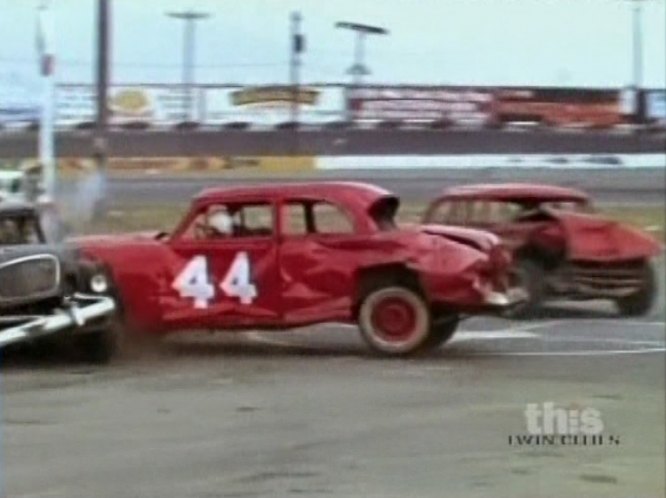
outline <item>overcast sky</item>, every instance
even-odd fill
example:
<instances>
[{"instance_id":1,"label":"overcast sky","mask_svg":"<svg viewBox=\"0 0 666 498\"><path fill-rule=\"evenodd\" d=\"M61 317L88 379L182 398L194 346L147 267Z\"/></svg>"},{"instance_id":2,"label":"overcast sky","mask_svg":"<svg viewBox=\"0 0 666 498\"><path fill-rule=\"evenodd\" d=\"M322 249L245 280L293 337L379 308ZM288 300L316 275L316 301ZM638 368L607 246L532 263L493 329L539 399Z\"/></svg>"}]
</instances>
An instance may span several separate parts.
<instances>
[{"instance_id":1,"label":"overcast sky","mask_svg":"<svg viewBox=\"0 0 666 498\"><path fill-rule=\"evenodd\" d=\"M182 23L166 17L164 12L189 8L212 13L211 19L198 23L196 80L201 82L276 83L287 82L289 12L300 9L307 41L303 72L304 81L346 81L345 69L350 65L353 49L351 33L333 28L338 19L384 25L391 35L367 40L367 62L372 72L368 82L503 85L625 86L631 82L631 0L195 0L109 0L113 7L113 83L146 82L175 82L181 78ZM59 82L92 82L95 4L94 0L51 0L58 62L56 75ZM0 86L35 88L37 66L35 51L35 10L39 0L0 0ZM643 22L644 78L646 86L666 87L666 0L644 0Z\"/></svg>"}]
</instances>

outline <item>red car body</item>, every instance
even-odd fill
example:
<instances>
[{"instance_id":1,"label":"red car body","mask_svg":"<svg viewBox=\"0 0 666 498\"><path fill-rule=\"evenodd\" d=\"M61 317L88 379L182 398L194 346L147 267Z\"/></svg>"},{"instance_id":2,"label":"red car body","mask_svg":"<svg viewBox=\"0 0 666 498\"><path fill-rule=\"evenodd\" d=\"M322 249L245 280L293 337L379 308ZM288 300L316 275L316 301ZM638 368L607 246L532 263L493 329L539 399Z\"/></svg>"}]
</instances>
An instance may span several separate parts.
<instances>
[{"instance_id":1,"label":"red car body","mask_svg":"<svg viewBox=\"0 0 666 498\"><path fill-rule=\"evenodd\" d=\"M414 289L427 305L430 320L457 317L459 313L494 311L512 304L502 285L508 268L500 243L494 235L472 230L395 226L393 218L400 201L389 192L367 184L336 182L205 190L194 198L189 212L171 234L135 234L78 238L74 242L88 255L110 266L127 321L135 328L154 333L199 329L285 328L329 321L355 322L365 297L377 286ZM372 320L383 320L389 328L401 321L418 318L398 297L384 306L389 311L372 315ZM234 217L233 235L212 238L205 223L220 209Z\"/></svg>"},{"instance_id":2,"label":"red car body","mask_svg":"<svg viewBox=\"0 0 666 498\"><path fill-rule=\"evenodd\" d=\"M645 233L594 213L588 195L579 190L557 186L526 184L490 184L465 186L449 189L431 203L425 214L424 222L467 226L490 231L498 236L512 253L513 260L527 287L537 302L548 296L563 296L581 299L604 298L615 300L621 310L627 314L642 314L648 310L655 294L655 278L649 261L662 252L661 244Z\"/></svg>"}]
</instances>

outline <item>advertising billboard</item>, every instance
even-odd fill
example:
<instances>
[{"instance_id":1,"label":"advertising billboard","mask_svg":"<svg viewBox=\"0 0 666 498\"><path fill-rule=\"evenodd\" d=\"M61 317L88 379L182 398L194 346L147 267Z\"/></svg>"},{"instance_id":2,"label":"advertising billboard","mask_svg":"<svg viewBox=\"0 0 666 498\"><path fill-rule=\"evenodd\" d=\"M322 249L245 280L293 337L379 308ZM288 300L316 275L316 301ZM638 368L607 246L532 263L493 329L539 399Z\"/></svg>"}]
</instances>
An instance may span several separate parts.
<instances>
[{"instance_id":1,"label":"advertising billboard","mask_svg":"<svg viewBox=\"0 0 666 498\"><path fill-rule=\"evenodd\" d=\"M561 88L501 88L496 91L493 112L495 121L502 123L519 122L534 122L556 126L611 126L622 123L626 105L622 103L620 90Z\"/></svg>"},{"instance_id":2,"label":"advertising billboard","mask_svg":"<svg viewBox=\"0 0 666 498\"><path fill-rule=\"evenodd\" d=\"M261 125L274 125L292 120L292 103L296 97L299 105L298 114L298 122L314 124L340 120L344 118L344 100L342 88L305 86L299 88L298 92L293 91L291 87L287 86L275 85L271 86L247 87L233 89L225 88L207 88L204 93L205 115L205 122L210 123L235 122L248 122Z\"/></svg>"},{"instance_id":3,"label":"advertising billboard","mask_svg":"<svg viewBox=\"0 0 666 498\"><path fill-rule=\"evenodd\" d=\"M347 108L350 119L363 121L400 120L422 120L426 121L441 120L448 120L455 123L478 123L487 121L492 105L493 95L491 90L482 88L403 86L368 86L366 87L349 87L346 92Z\"/></svg>"}]
</instances>

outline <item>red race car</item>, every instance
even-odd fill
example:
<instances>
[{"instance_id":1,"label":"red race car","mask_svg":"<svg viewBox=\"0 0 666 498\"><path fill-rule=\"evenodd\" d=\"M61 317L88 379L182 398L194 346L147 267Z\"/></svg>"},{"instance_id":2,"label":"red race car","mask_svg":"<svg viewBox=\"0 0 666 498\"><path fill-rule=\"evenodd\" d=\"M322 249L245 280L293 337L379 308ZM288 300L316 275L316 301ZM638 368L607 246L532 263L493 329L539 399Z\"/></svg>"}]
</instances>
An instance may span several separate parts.
<instances>
[{"instance_id":1,"label":"red race car","mask_svg":"<svg viewBox=\"0 0 666 498\"><path fill-rule=\"evenodd\" d=\"M512 310L513 315L532 315L537 311L543 300L549 297L563 297L575 299L612 299L623 315L642 315L649 311L656 296L656 276L651 260L662 251L661 245L647 234L594 214L589 197L581 191L554 186L523 184L494 184L490 185L473 185L448 189L432 203L425 214L424 222L471 227L491 231L500 237L513 256L515 283L526 290L528 297L523 303Z\"/></svg>"},{"instance_id":2,"label":"red race car","mask_svg":"<svg viewBox=\"0 0 666 498\"><path fill-rule=\"evenodd\" d=\"M156 334L197 329L280 329L324 322L357 322L367 343L378 352L390 355L402 355L438 346L453 335L461 314L500 311L520 300L520 292L507 291L508 256L495 235L474 230L439 227L397 227L394 220L400 200L387 191L367 184L336 182L205 190L193 200L190 211L172 233L87 237L75 241L87 255L106 263L112 272L124 316L130 328Z\"/></svg>"}]
</instances>

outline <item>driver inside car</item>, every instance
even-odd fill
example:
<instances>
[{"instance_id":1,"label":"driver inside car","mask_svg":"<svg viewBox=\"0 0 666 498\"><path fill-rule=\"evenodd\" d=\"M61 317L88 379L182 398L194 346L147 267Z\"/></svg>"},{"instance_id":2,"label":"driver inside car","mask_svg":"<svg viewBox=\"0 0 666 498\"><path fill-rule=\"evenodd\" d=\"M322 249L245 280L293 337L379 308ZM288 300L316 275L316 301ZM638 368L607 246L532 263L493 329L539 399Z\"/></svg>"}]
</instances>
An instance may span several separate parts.
<instances>
[{"instance_id":1,"label":"driver inside car","mask_svg":"<svg viewBox=\"0 0 666 498\"><path fill-rule=\"evenodd\" d=\"M208 228L208 236L211 238L224 238L232 236L234 228L233 225L233 221L230 215L223 211L218 211L209 215L207 222Z\"/></svg>"}]
</instances>

